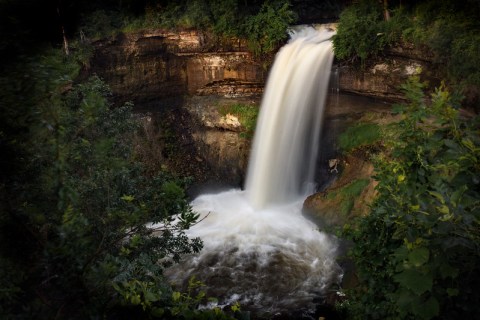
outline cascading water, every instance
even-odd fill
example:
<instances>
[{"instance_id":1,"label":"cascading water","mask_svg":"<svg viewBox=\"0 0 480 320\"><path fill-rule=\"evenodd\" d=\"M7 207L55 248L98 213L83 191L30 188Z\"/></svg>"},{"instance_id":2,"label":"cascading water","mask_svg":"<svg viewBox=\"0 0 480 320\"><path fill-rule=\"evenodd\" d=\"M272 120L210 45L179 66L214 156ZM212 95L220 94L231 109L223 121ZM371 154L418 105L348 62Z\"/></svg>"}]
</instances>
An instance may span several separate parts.
<instances>
[{"instance_id":1,"label":"cascading water","mask_svg":"<svg viewBox=\"0 0 480 320\"><path fill-rule=\"evenodd\" d=\"M301 214L302 202L311 190L321 123L333 55L330 40L332 31L319 31L310 27L294 32L289 43L279 51L271 71L262 103L248 171L246 190L232 190L216 194L202 195L192 202L193 209L206 218L188 231L188 236L201 238L204 242L204 248L200 254L167 271L167 275L175 284L184 285L193 274L208 286L208 295L219 298L220 305L238 301L244 309L268 314L313 308L312 300L322 294L327 286L339 276L339 270L335 262L336 244L333 238L319 231L316 225Z\"/></svg>"},{"instance_id":2,"label":"cascading water","mask_svg":"<svg viewBox=\"0 0 480 320\"><path fill-rule=\"evenodd\" d=\"M312 28L305 28L293 34L289 43L280 50L276 58L269 77L263 99L249 165L246 186L247 195L251 203L258 209L274 203L286 203L312 192L313 179L319 141L319 133L322 121L323 110L328 90L328 85L333 58L332 45L329 40L334 33L327 31L319 32Z\"/></svg>"}]
</instances>

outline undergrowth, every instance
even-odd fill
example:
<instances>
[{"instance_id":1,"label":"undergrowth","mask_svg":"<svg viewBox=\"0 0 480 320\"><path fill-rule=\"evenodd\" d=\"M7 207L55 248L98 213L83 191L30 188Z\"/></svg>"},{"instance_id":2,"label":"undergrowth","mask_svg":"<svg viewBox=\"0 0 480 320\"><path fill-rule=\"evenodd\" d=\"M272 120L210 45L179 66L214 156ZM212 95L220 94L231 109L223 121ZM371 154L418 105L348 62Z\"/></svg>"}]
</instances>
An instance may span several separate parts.
<instances>
[{"instance_id":1,"label":"undergrowth","mask_svg":"<svg viewBox=\"0 0 480 320\"><path fill-rule=\"evenodd\" d=\"M354 126L350 127L341 134L339 138L339 145L343 152L348 153L358 148L365 146L371 145L375 143L380 140L381 136L381 130L378 124L372 123L361 123Z\"/></svg>"}]
</instances>

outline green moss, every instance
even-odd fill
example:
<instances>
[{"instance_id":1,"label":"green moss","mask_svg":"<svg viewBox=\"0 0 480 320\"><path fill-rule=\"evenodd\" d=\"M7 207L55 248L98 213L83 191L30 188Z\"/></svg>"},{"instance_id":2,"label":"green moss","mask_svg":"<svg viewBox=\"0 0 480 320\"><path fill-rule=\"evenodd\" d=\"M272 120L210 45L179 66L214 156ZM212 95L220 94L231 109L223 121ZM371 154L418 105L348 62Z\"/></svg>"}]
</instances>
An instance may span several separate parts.
<instances>
[{"instance_id":1,"label":"green moss","mask_svg":"<svg viewBox=\"0 0 480 320\"><path fill-rule=\"evenodd\" d=\"M239 121L245 130L242 135L246 138L252 137L256 126L256 122L258 117L259 110L258 106L254 105L250 105L237 103L238 104L227 105L223 105L219 107L219 113L224 116L228 114L231 114L238 117Z\"/></svg>"},{"instance_id":2,"label":"green moss","mask_svg":"<svg viewBox=\"0 0 480 320\"><path fill-rule=\"evenodd\" d=\"M376 124L372 123L361 123L349 128L342 133L339 138L339 143L340 147L343 151L347 153L353 150L363 146L371 145L375 143L380 140L381 136L381 131L380 127Z\"/></svg>"},{"instance_id":3,"label":"green moss","mask_svg":"<svg viewBox=\"0 0 480 320\"><path fill-rule=\"evenodd\" d=\"M326 197L327 200L336 200L340 202L340 210L341 214L345 216L349 215L352 210L354 206L355 201L369 183L369 179L357 179L348 184L340 189L339 190L328 193Z\"/></svg>"},{"instance_id":4,"label":"green moss","mask_svg":"<svg viewBox=\"0 0 480 320\"><path fill-rule=\"evenodd\" d=\"M344 199L341 204L340 207L340 211L342 214L342 215L346 216L350 213L353 208L354 204L354 200L351 198L347 199Z\"/></svg>"},{"instance_id":5,"label":"green moss","mask_svg":"<svg viewBox=\"0 0 480 320\"><path fill-rule=\"evenodd\" d=\"M369 184L369 180L367 179L358 179L351 182L351 183L344 187L339 191L339 193L343 198L350 197L355 197L359 196L365 187Z\"/></svg>"}]
</instances>

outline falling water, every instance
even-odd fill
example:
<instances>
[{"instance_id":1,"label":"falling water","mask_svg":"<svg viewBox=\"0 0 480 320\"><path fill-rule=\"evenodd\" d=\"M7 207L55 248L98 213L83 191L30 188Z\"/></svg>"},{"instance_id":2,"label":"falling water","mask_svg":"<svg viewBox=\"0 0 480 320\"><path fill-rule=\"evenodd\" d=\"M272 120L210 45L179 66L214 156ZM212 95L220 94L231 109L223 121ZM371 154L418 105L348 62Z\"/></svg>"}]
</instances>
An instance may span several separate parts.
<instances>
[{"instance_id":1,"label":"falling water","mask_svg":"<svg viewBox=\"0 0 480 320\"><path fill-rule=\"evenodd\" d=\"M257 208L262 208L272 203L286 203L312 192L312 187L319 140L319 133L322 122L323 110L328 90L328 85L333 58L332 46L331 41L327 41L332 36L332 32L327 31L319 32L312 28L307 28L295 33L288 44L281 49L276 58L269 77L263 99L249 165L246 185L247 195L251 203Z\"/></svg>"},{"instance_id":2,"label":"falling water","mask_svg":"<svg viewBox=\"0 0 480 320\"><path fill-rule=\"evenodd\" d=\"M208 295L219 298L219 303L225 305L237 301L248 311L272 314L294 310L308 310L313 308L313 299L324 293L326 288L338 277L339 271L335 261L336 243L332 237L319 231L316 225L301 215L302 204L311 189L323 110L333 56L330 39L331 31L319 31L312 28L305 28L293 33L289 42L278 53L270 74L263 99L252 152L245 191L232 190L216 194L202 195L192 202L193 209L205 219L188 231L188 236L201 238L204 242L204 248L200 254L167 271L167 275L175 284L184 285L193 274L208 286Z\"/></svg>"}]
</instances>

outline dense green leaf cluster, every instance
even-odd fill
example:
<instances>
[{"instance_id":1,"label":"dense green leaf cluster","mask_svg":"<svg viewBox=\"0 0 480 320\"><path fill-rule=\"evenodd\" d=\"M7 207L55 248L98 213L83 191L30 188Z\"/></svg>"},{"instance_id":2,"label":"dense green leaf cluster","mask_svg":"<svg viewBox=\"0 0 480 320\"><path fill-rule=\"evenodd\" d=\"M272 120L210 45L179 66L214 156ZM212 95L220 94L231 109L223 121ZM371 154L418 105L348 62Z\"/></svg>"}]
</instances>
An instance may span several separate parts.
<instances>
[{"instance_id":1,"label":"dense green leaf cluster","mask_svg":"<svg viewBox=\"0 0 480 320\"><path fill-rule=\"evenodd\" d=\"M479 133L480 123L478 118L463 118L455 107L456 103L442 85L428 99L424 93L424 87L416 76L403 86L410 103L396 109L403 114L402 120L392 124L385 132L384 143L387 151L376 157L375 164L378 196L368 216L360 218L354 225L346 227L346 233L355 243L351 253L358 269L360 285L345 304L350 307L351 319L464 319L475 318L478 313L480 276L478 263L480 259L480 142Z\"/></svg>"},{"instance_id":2,"label":"dense green leaf cluster","mask_svg":"<svg viewBox=\"0 0 480 320\"><path fill-rule=\"evenodd\" d=\"M454 1L452 0L439 3L435 1L429 1L418 6L416 9L412 27L405 30L405 38L410 40L418 44L425 45L432 49L435 62L443 67L448 78L460 84L480 86L480 57L478 53L480 52L480 3L473 1Z\"/></svg>"},{"instance_id":3,"label":"dense green leaf cluster","mask_svg":"<svg viewBox=\"0 0 480 320\"><path fill-rule=\"evenodd\" d=\"M348 7L341 13L337 33L333 40L335 54L338 59L360 60L362 64L369 58L374 57L382 53L386 47L401 41L402 37L402 31L406 28L410 26L410 18L402 8L392 9L391 16L387 22L384 18L384 8L379 1L367 0L363 0Z\"/></svg>"}]
</instances>

